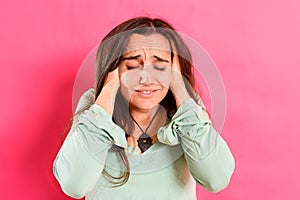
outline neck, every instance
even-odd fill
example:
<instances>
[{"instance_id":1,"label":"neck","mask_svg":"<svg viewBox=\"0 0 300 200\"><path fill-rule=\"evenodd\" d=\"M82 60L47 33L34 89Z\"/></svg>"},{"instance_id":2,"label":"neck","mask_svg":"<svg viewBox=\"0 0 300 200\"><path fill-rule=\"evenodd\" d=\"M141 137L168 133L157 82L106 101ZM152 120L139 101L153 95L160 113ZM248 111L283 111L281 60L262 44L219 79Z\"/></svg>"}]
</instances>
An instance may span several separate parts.
<instances>
[{"instance_id":1,"label":"neck","mask_svg":"<svg viewBox=\"0 0 300 200\"><path fill-rule=\"evenodd\" d=\"M130 113L131 115L140 126L143 127L148 126L154 116L157 111L158 107L159 109L159 104L151 109L140 109L132 106L131 108L130 106Z\"/></svg>"}]
</instances>

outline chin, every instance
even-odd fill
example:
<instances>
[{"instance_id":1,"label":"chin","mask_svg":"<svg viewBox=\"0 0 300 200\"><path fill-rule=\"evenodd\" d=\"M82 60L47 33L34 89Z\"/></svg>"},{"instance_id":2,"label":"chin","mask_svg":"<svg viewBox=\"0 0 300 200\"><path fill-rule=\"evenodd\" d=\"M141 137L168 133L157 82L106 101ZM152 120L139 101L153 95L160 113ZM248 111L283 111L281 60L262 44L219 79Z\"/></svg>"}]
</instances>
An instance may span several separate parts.
<instances>
[{"instance_id":1,"label":"chin","mask_svg":"<svg viewBox=\"0 0 300 200\"><path fill-rule=\"evenodd\" d=\"M152 102L148 100L149 101L145 100L143 101L131 101L130 104L133 108L143 110L149 110L153 108L159 104L161 102Z\"/></svg>"}]
</instances>

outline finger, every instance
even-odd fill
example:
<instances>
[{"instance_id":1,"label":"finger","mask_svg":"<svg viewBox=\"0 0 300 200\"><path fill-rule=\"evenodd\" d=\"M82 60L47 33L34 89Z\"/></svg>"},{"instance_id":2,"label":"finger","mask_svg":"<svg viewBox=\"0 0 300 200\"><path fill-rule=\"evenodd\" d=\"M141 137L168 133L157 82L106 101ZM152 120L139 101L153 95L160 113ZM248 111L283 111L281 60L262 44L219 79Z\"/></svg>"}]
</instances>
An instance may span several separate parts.
<instances>
[{"instance_id":1,"label":"finger","mask_svg":"<svg viewBox=\"0 0 300 200\"><path fill-rule=\"evenodd\" d=\"M172 69L176 72L180 74L181 74L181 70L179 60L179 58L177 54L174 54L172 66Z\"/></svg>"},{"instance_id":2,"label":"finger","mask_svg":"<svg viewBox=\"0 0 300 200\"><path fill-rule=\"evenodd\" d=\"M173 54L172 65L172 70L176 71L176 72L181 74L181 70L180 66L179 61L178 51L176 46L173 40L169 41L171 42L171 44L173 52L174 56Z\"/></svg>"},{"instance_id":3,"label":"finger","mask_svg":"<svg viewBox=\"0 0 300 200\"><path fill-rule=\"evenodd\" d=\"M105 79L105 84L111 82L109 83L114 83L119 84L119 69L118 67L112 71L108 73Z\"/></svg>"}]
</instances>

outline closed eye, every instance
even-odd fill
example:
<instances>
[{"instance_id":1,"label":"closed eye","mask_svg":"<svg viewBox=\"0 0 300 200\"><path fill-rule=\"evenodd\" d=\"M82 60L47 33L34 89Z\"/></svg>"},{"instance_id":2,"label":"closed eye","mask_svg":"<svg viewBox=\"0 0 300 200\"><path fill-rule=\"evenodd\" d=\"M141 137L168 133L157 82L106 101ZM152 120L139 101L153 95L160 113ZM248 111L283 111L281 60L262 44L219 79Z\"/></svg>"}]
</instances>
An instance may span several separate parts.
<instances>
[{"instance_id":1,"label":"closed eye","mask_svg":"<svg viewBox=\"0 0 300 200\"><path fill-rule=\"evenodd\" d=\"M140 67L138 66L130 66L126 65L126 66L128 70L137 69Z\"/></svg>"},{"instance_id":2,"label":"closed eye","mask_svg":"<svg viewBox=\"0 0 300 200\"><path fill-rule=\"evenodd\" d=\"M166 67L162 66L160 66L154 65L154 68L160 71L165 71Z\"/></svg>"}]
</instances>

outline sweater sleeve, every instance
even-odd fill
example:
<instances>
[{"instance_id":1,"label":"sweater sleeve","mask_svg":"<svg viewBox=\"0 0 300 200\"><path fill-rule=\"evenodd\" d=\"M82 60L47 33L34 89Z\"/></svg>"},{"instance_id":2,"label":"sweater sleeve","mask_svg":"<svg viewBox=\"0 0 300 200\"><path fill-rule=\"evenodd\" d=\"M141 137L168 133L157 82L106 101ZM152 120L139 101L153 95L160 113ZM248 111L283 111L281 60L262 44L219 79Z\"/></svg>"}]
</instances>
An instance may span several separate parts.
<instances>
[{"instance_id":1,"label":"sweater sleeve","mask_svg":"<svg viewBox=\"0 0 300 200\"><path fill-rule=\"evenodd\" d=\"M53 169L54 174L64 192L68 195L74 198L82 198L90 191L91 191L100 177L105 164L107 153L112 146L114 144L118 146L126 148L127 144L124 131L114 123L108 113L97 104L92 104L89 109L85 110L74 117L73 123L68 135L60 149L54 162ZM84 93L79 102L76 110L81 109L93 95L93 90L89 90Z\"/></svg>"},{"instance_id":2,"label":"sweater sleeve","mask_svg":"<svg viewBox=\"0 0 300 200\"><path fill-rule=\"evenodd\" d=\"M191 98L183 102L181 106L180 106L170 122L166 126L159 129L158 134L158 140L163 143L170 145L174 145L181 144L188 166L192 175L196 181L210 192L217 192L225 188L228 184L235 167L235 162L230 150L226 143L213 127L208 115L203 106L203 104L198 104Z\"/></svg>"}]
</instances>

